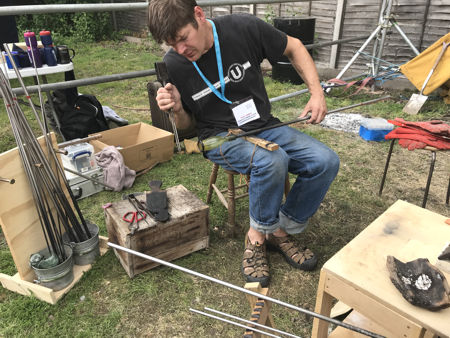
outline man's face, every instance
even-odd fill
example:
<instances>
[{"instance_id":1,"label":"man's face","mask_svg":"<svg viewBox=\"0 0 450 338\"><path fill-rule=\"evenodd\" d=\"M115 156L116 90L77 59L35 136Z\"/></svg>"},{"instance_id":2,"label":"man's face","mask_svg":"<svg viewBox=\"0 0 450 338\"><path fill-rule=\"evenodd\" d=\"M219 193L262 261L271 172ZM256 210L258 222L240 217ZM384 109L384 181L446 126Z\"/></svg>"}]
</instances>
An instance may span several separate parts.
<instances>
[{"instance_id":1,"label":"man's face","mask_svg":"<svg viewBox=\"0 0 450 338\"><path fill-rule=\"evenodd\" d=\"M200 26L196 29L192 24L188 24L181 29L178 33L177 38L173 41L168 41L168 44L179 54L185 57L190 61L197 61L207 50L205 50L205 41L204 30Z\"/></svg>"},{"instance_id":2,"label":"man's face","mask_svg":"<svg viewBox=\"0 0 450 338\"><path fill-rule=\"evenodd\" d=\"M197 24L197 28L195 28L193 24L188 24L179 30L175 40L166 42L179 54L191 61L196 61L213 46L213 42L212 29L206 18L204 13L198 5L195 9L195 17Z\"/></svg>"}]
</instances>

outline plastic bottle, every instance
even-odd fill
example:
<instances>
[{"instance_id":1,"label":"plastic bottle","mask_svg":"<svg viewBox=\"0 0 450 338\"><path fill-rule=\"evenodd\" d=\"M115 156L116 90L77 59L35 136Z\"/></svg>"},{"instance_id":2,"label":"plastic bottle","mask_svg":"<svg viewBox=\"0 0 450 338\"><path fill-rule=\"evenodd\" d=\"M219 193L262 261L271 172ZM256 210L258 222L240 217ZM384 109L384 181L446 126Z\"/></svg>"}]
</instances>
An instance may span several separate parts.
<instances>
[{"instance_id":1,"label":"plastic bottle","mask_svg":"<svg viewBox=\"0 0 450 338\"><path fill-rule=\"evenodd\" d=\"M50 31L48 31L44 30L39 33L42 44L44 45L44 49L45 61L48 66L56 66L57 64L57 60Z\"/></svg>"},{"instance_id":2,"label":"plastic bottle","mask_svg":"<svg viewBox=\"0 0 450 338\"><path fill-rule=\"evenodd\" d=\"M27 47L27 51L30 62L33 67L34 63L33 60L34 58L36 68L38 68L42 67L42 62L39 51L37 46L37 42L36 38L35 33L30 31L26 31L24 34L25 42Z\"/></svg>"}]
</instances>

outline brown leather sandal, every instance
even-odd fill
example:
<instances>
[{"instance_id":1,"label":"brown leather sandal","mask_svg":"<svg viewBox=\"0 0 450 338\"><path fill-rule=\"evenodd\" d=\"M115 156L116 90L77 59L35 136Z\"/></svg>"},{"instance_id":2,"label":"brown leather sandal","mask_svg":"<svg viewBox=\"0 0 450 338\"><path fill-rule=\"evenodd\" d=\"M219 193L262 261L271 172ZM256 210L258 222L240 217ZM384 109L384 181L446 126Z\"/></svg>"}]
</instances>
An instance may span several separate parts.
<instances>
[{"instance_id":1,"label":"brown leather sandal","mask_svg":"<svg viewBox=\"0 0 450 338\"><path fill-rule=\"evenodd\" d=\"M259 282L262 287L267 287L269 283L270 278L268 261L266 254L266 247L265 243L261 244L257 242L255 244L251 244L250 240L246 236L245 240L246 244L245 250L243 255L243 259L241 269L243 275L247 282Z\"/></svg>"},{"instance_id":2,"label":"brown leather sandal","mask_svg":"<svg viewBox=\"0 0 450 338\"><path fill-rule=\"evenodd\" d=\"M300 250L296 245L291 236L277 237L272 234L271 233L266 241L268 249L280 252L285 258L288 263L294 267L303 270L308 271L312 270L316 267L317 263L317 258L312 251L304 247Z\"/></svg>"}]
</instances>

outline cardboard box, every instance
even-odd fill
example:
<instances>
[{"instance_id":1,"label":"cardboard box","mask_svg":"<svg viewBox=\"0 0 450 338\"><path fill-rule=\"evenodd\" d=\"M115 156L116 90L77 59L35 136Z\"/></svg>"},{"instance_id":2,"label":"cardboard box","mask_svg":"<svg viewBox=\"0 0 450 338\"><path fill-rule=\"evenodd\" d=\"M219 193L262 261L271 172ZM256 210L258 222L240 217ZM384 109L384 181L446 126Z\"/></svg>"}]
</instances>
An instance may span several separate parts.
<instances>
[{"instance_id":1,"label":"cardboard box","mask_svg":"<svg viewBox=\"0 0 450 338\"><path fill-rule=\"evenodd\" d=\"M105 220L110 242L166 261L170 261L208 247L209 243L209 207L181 184L167 189L168 211L171 217L165 222L157 222L149 216L139 222L138 227L132 234L129 228L129 224L123 220L124 214L134 210L128 199L113 203L110 207L105 209ZM155 262L131 254L124 251L114 249L116 255L124 269L131 278L140 273L158 266ZM145 194L135 194L136 198L145 204L146 198Z\"/></svg>"},{"instance_id":2,"label":"cardboard box","mask_svg":"<svg viewBox=\"0 0 450 338\"><path fill-rule=\"evenodd\" d=\"M174 138L172 133L166 131L141 122L134 124L99 132L103 136L99 139L90 141L94 148L95 153L99 152L107 146L112 145L118 148L124 159L125 165L129 168L138 171L148 168L155 164L168 161L172 158L174 149Z\"/></svg>"}]
</instances>

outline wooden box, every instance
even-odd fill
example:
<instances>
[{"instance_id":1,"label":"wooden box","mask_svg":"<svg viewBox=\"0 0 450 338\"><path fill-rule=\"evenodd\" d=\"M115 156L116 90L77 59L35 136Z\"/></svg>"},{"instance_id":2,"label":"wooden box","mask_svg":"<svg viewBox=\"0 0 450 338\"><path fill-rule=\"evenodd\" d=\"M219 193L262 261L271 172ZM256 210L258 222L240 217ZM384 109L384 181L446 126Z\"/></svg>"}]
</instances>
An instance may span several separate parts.
<instances>
[{"instance_id":1,"label":"wooden box","mask_svg":"<svg viewBox=\"0 0 450 338\"><path fill-rule=\"evenodd\" d=\"M183 186L178 185L167 189L168 209L170 216L169 220L165 222L157 222L149 216L139 222L139 227L132 235L129 229L129 224L123 220L123 216L129 211L135 211L127 199L113 203L111 207L105 209L105 215L109 241L116 244L166 261L170 261L207 247L209 243L209 207ZM120 250L115 250L116 255L127 273L131 278L140 273L156 267L158 264ZM135 197L145 204L145 194L139 195Z\"/></svg>"}]
</instances>

